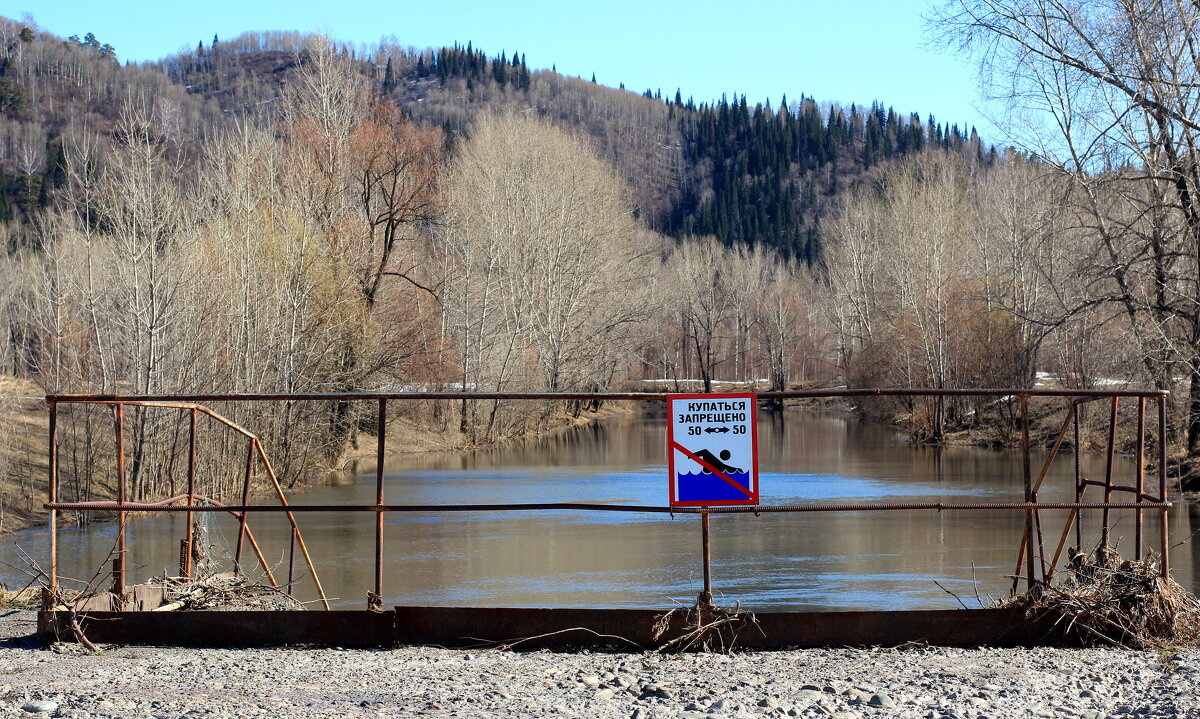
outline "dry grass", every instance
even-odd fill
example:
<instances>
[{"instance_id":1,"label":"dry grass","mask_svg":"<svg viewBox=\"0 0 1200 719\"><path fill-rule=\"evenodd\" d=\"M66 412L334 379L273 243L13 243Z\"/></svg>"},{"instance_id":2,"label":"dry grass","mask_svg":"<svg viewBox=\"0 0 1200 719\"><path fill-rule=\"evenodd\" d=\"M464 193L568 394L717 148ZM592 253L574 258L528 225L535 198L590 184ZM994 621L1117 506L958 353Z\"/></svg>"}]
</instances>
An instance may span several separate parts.
<instances>
[{"instance_id":1,"label":"dry grass","mask_svg":"<svg viewBox=\"0 0 1200 719\"><path fill-rule=\"evenodd\" d=\"M6 590L0 589L0 609L39 609L41 605L41 586L34 586L19 590Z\"/></svg>"},{"instance_id":2,"label":"dry grass","mask_svg":"<svg viewBox=\"0 0 1200 719\"><path fill-rule=\"evenodd\" d=\"M34 382L0 375L0 532L10 532L45 522L45 513L40 506L45 498L47 483L46 469L47 465L48 415L42 397L44 393Z\"/></svg>"},{"instance_id":3,"label":"dry grass","mask_svg":"<svg viewBox=\"0 0 1200 719\"><path fill-rule=\"evenodd\" d=\"M1200 600L1169 577L1162 577L1158 560L1152 555L1140 560L1125 560L1115 549L1100 547L1091 555L1076 552L1069 564L1070 578L1060 586L1040 587L1032 593L1013 598L1007 605L1049 610L1062 614L1071 632L1089 644L1126 646L1137 649L1155 649L1196 643L1200 638Z\"/></svg>"}]
</instances>

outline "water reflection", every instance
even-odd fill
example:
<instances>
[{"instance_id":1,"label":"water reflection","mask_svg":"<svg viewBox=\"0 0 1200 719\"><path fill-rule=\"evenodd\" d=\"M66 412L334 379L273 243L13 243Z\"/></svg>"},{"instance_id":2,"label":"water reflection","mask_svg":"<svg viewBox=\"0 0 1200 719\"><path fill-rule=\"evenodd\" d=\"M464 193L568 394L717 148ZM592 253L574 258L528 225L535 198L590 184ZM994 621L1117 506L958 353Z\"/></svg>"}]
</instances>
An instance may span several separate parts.
<instances>
[{"instance_id":1,"label":"water reflection","mask_svg":"<svg viewBox=\"0 0 1200 719\"><path fill-rule=\"evenodd\" d=\"M700 582L698 517L586 512L509 512L493 513L387 514L385 602L421 605L580 606L661 607L694 597ZM1007 595L1023 526L1021 512L947 512L921 511L715 516L713 520L714 585L718 595L756 609L950 608L958 604L935 580L973 605L976 595ZM887 428L842 416L792 413L760 417L760 484L764 504L867 501L1021 501L1023 468L1015 451L912 446ZM664 419L612 419L488 451L393 457L385 467L387 502L399 504L577 502L663 505L667 499ZM373 581L374 516L303 514L298 518L327 590L338 597L337 607L360 608ZM146 578L176 565L183 518L162 517L132 522L130 532L132 579ZM107 555L116 532L111 525L60 535L62 573L72 576L88 575ZM366 467L358 481L314 490L295 501L314 504L371 504L374 500L374 471ZM251 524L278 574L287 575L288 527L281 517L255 517ZM1040 495L1045 502L1073 500L1073 457L1064 453L1052 470ZM1190 587L1200 573L1190 541L1173 551L1176 578ZM1200 508L1181 506L1174 509L1172 532L1178 542L1200 528ZM1067 516L1066 511L1044 511L1045 542L1052 553ZM213 542L231 548L236 540L236 521L212 516ZM1123 548L1132 552L1132 519L1128 511L1116 521ZM17 539L28 550L45 554L45 532L29 532ZM1085 476L1103 477L1103 457L1087 456L1082 463ZM1145 536L1156 546L1157 522L1149 516ZM1117 471L1130 478L1133 465L1121 460ZM311 598L313 589L303 581L297 591ZM1034 458L1035 474L1044 456Z\"/></svg>"}]
</instances>

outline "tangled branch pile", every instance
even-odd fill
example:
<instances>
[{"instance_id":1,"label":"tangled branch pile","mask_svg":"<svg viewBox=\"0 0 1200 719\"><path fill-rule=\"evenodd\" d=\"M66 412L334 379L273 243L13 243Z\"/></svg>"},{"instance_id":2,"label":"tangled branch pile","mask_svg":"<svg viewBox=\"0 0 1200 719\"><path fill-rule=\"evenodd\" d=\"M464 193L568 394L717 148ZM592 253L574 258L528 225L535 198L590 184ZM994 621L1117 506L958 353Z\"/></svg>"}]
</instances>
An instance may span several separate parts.
<instances>
[{"instance_id":1,"label":"tangled branch pile","mask_svg":"<svg viewBox=\"0 0 1200 719\"><path fill-rule=\"evenodd\" d=\"M164 604L155 611L190 610L261 610L304 609L303 604L282 590L271 585L250 583L245 577L226 572L193 579L178 577L162 577L151 581L165 589Z\"/></svg>"},{"instance_id":2,"label":"tangled branch pile","mask_svg":"<svg viewBox=\"0 0 1200 719\"><path fill-rule=\"evenodd\" d=\"M679 606L658 617L652 628L653 639L658 640L669 631L676 616L680 616L683 620L679 635L662 644L657 651L662 652L683 652L694 648L701 651L726 653L733 650L741 630L751 625L761 632L754 614L741 609L739 604L730 607L704 606L698 603L689 607Z\"/></svg>"},{"instance_id":3,"label":"tangled branch pile","mask_svg":"<svg viewBox=\"0 0 1200 719\"><path fill-rule=\"evenodd\" d=\"M1169 644L1192 643L1200 640L1200 600L1169 577L1162 577L1159 562L1152 553L1142 560L1126 560L1113 548L1100 547L1091 555L1074 551L1068 566L1072 576L1060 586L1041 587L1033 593L1016 597L1011 604L1032 609L1045 609L1060 613L1068 624L1068 630L1090 644L1121 645L1137 649L1161 648Z\"/></svg>"}]
</instances>

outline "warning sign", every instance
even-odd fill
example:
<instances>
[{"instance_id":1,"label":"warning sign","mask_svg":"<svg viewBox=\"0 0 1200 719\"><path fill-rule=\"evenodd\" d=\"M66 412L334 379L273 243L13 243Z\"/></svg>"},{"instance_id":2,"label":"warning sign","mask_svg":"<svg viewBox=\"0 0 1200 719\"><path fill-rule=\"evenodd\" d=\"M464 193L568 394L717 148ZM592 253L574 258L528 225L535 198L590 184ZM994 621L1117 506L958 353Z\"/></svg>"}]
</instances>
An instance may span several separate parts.
<instances>
[{"instance_id":1,"label":"warning sign","mask_svg":"<svg viewBox=\"0 0 1200 719\"><path fill-rule=\"evenodd\" d=\"M670 476L670 506L757 505L758 501L756 395L752 393L733 394L668 395L668 449Z\"/></svg>"}]
</instances>

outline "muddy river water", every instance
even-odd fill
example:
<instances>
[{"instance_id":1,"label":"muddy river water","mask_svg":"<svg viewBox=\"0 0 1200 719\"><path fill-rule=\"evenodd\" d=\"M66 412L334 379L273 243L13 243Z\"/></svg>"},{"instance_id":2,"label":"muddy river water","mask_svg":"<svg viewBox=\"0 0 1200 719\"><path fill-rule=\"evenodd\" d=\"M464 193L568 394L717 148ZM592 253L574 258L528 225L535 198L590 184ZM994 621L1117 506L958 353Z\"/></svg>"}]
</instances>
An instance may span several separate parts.
<instances>
[{"instance_id":1,"label":"muddy river water","mask_svg":"<svg viewBox=\"0 0 1200 719\"><path fill-rule=\"evenodd\" d=\"M659 608L694 598L701 583L700 522L698 516L569 511L489 513L386 514L385 604ZM979 598L1008 596L1023 526L1021 512L989 511L897 511L713 516L713 585L718 601L763 610L901 609L957 607L952 591L973 607ZM763 504L859 502L1013 502L1022 500L1022 469L1018 451L955 447L939 449L913 445L887 428L838 414L760 414L760 484ZM663 505L667 503L666 428L664 419L616 418L488 451L395 457L386 468L386 500L396 504L572 502ZM371 514L297 514L325 589L341 608L363 608L374 579L374 518ZM129 530L130 582L177 571L182 516L132 520ZM113 524L96 524L85 530L62 530L59 561L63 576L86 577L108 556L116 532ZM1200 527L1200 507L1177 505L1171 516L1172 564L1178 581L1196 590L1200 559L1187 538ZM294 504L373 504L375 497L374 471L293 497ZM287 574L289 532L282 516L253 516L253 529L278 574ZM1072 501L1073 455L1062 452L1039 497L1044 501ZM24 532L0 546L3 561L17 565L16 545L43 560L49 551L45 529ZM238 529L234 519L210 515L208 533L215 552L232 552ZM1066 511L1043 512L1046 541L1051 553L1066 520ZM1114 532L1127 556L1133 550L1133 518L1118 513ZM1103 478L1104 457L1084 456L1083 475ZM297 595L314 596L297 556ZM1157 513L1147 512L1147 545L1157 546ZM1133 462L1118 460L1118 483L1132 483ZM0 574L10 588L23 584L17 572L7 567ZM1085 545L1097 537L1090 522L1085 528ZM1034 453L1035 473L1046 454Z\"/></svg>"}]
</instances>

